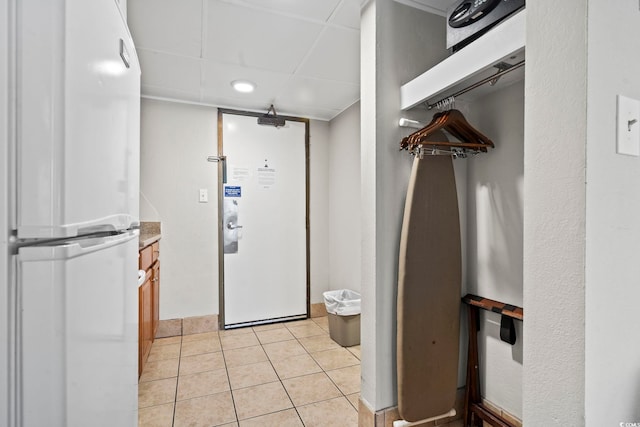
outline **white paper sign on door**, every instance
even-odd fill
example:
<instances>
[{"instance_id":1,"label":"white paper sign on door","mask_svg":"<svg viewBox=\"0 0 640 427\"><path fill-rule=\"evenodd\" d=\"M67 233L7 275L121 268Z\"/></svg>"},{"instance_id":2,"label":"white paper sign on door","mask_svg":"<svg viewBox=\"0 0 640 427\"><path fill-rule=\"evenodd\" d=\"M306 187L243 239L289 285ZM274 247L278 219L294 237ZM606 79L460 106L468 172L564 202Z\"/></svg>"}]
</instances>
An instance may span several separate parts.
<instances>
[{"instance_id":1,"label":"white paper sign on door","mask_svg":"<svg viewBox=\"0 0 640 427\"><path fill-rule=\"evenodd\" d=\"M271 188L276 182L276 170L273 168L264 167L266 168L258 168L258 183L260 188L267 189Z\"/></svg>"}]
</instances>

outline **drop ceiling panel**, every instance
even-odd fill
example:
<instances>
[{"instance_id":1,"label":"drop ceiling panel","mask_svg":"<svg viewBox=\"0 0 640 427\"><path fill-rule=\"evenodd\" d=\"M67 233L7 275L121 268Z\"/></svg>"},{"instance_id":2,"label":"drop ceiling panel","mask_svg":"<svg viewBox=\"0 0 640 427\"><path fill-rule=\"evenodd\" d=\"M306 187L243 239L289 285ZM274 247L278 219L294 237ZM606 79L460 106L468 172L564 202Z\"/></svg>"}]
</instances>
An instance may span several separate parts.
<instances>
[{"instance_id":1,"label":"drop ceiling panel","mask_svg":"<svg viewBox=\"0 0 640 427\"><path fill-rule=\"evenodd\" d=\"M344 0L338 7L338 8L329 22L333 24L359 30L360 28L360 0Z\"/></svg>"},{"instance_id":2,"label":"drop ceiling panel","mask_svg":"<svg viewBox=\"0 0 640 427\"><path fill-rule=\"evenodd\" d=\"M264 10L269 11L325 22L331 15L336 7L340 2L340 0L243 0L242 4L259 8Z\"/></svg>"},{"instance_id":3,"label":"drop ceiling panel","mask_svg":"<svg viewBox=\"0 0 640 427\"><path fill-rule=\"evenodd\" d=\"M344 110L338 109L329 109L310 106L301 107L298 105L290 104L277 104L277 110L278 114L294 116L329 121L342 112Z\"/></svg>"},{"instance_id":4,"label":"drop ceiling panel","mask_svg":"<svg viewBox=\"0 0 640 427\"><path fill-rule=\"evenodd\" d=\"M333 27L328 27L322 34L310 55L302 64L297 73L298 75L358 84L360 77L360 35L358 31Z\"/></svg>"},{"instance_id":5,"label":"drop ceiling panel","mask_svg":"<svg viewBox=\"0 0 640 427\"><path fill-rule=\"evenodd\" d=\"M202 8L202 0L129 0L127 5L128 9L128 20L135 43L137 47L196 57L201 56Z\"/></svg>"},{"instance_id":6,"label":"drop ceiling panel","mask_svg":"<svg viewBox=\"0 0 640 427\"><path fill-rule=\"evenodd\" d=\"M213 0L208 0L207 15L207 37L204 58L246 66L251 66L273 71L288 72L292 73L311 48L322 28L321 25L303 21L254 9L241 7Z\"/></svg>"},{"instance_id":7,"label":"drop ceiling panel","mask_svg":"<svg viewBox=\"0 0 640 427\"><path fill-rule=\"evenodd\" d=\"M359 98L359 85L333 81L307 78L294 76L290 80L282 93L276 97L276 106L281 105L297 105L301 107L314 107L326 109L336 109L341 111L349 106Z\"/></svg>"},{"instance_id":8,"label":"drop ceiling panel","mask_svg":"<svg viewBox=\"0 0 640 427\"><path fill-rule=\"evenodd\" d=\"M200 63L201 61L197 59L150 51L143 49L137 50L141 66L142 73L141 84L149 86L164 87L168 89L199 95L200 91L201 67Z\"/></svg>"},{"instance_id":9,"label":"drop ceiling panel","mask_svg":"<svg viewBox=\"0 0 640 427\"><path fill-rule=\"evenodd\" d=\"M275 95L283 90L290 77L288 74L262 70L229 64L224 64L211 61L204 61L203 65L204 69L203 74L203 101L210 102L218 98L235 100L236 105L245 102L257 103L262 106L268 107L274 101ZM256 84L256 90L252 93L239 93L232 89L230 82L238 79L248 80Z\"/></svg>"},{"instance_id":10,"label":"drop ceiling panel","mask_svg":"<svg viewBox=\"0 0 640 427\"><path fill-rule=\"evenodd\" d=\"M423 10L427 12L437 14L442 16L446 16L446 13L449 7L456 3L461 2L461 0L394 0L397 2L405 5Z\"/></svg>"}]
</instances>

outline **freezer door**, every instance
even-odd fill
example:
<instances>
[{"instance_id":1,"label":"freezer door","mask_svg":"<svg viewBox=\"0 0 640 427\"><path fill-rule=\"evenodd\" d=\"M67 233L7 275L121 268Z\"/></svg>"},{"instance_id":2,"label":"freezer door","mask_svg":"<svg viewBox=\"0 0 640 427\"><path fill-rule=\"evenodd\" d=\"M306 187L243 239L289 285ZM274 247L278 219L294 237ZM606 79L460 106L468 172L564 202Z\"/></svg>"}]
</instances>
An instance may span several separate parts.
<instances>
[{"instance_id":1,"label":"freezer door","mask_svg":"<svg viewBox=\"0 0 640 427\"><path fill-rule=\"evenodd\" d=\"M137 425L137 366L138 310L137 265L138 231L111 238L73 241L54 247L22 247L16 257L18 306L16 351L18 355L18 406L22 411L20 416L23 427L40 426L65 427L107 426L132 427Z\"/></svg>"},{"instance_id":2,"label":"freezer door","mask_svg":"<svg viewBox=\"0 0 640 427\"><path fill-rule=\"evenodd\" d=\"M18 93L17 138L17 229L19 238L70 237L102 229L125 229L137 222L139 193L139 138L140 70L133 42L118 8L113 0L21 0L16 2L18 21L17 33L18 55L16 60Z\"/></svg>"}]
</instances>

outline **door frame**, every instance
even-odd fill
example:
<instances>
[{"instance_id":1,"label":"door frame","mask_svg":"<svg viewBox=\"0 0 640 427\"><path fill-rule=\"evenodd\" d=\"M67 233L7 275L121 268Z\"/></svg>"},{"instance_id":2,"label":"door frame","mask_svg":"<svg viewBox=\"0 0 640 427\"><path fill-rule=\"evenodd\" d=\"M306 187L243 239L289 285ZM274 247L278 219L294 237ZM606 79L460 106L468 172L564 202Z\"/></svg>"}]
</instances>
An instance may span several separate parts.
<instances>
[{"instance_id":1,"label":"door frame","mask_svg":"<svg viewBox=\"0 0 640 427\"><path fill-rule=\"evenodd\" d=\"M305 210L306 246L306 317L309 318L310 314L310 223L309 219L310 213L310 176L309 165L310 161L309 150L309 143L310 139L309 135L310 123L309 119L282 115L277 115L287 121L292 121L304 123L305 127ZM219 273L218 283L219 307L218 326L220 330L225 330L224 285L224 272L223 221L224 185L223 181L224 169L226 169L226 160L218 163L218 253L218 267ZM223 108L218 108L217 119L217 155L222 159L224 158L223 147L223 114L246 116L257 118L264 115L264 113ZM262 323L270 323L266 321Z\"/></svg>"}]
</instances>

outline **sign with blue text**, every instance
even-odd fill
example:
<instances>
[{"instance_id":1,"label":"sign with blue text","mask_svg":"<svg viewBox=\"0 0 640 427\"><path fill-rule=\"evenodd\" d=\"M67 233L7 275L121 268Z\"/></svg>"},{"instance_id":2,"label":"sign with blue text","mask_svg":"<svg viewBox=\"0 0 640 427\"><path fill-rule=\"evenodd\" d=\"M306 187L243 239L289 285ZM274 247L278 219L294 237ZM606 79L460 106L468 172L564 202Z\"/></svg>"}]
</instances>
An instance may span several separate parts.
<instances>
[{"instance_id":1,"label":"sign with blue text","mask_svg":"<svg viewBox=\"0 0 640 427\"><path fill-rule=\"evenodd\" d=\"M241 197L241 186L225 186L224 189L224 197Z\"/></svg>"}]
</instances>

